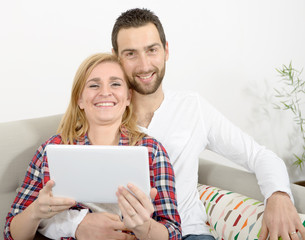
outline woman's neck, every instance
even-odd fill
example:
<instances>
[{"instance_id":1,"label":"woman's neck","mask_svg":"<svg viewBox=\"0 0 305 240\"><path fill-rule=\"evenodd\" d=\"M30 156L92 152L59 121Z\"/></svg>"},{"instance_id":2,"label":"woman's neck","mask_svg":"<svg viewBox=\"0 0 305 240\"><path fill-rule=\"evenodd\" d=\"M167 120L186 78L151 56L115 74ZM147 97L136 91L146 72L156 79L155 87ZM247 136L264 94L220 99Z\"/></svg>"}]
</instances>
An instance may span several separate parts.
<instances>
[{"instance_id":1,"label":"woman's neck","mask_svg":"<svg viewBox=\"0 0 305 240\"><path fill-rule=\"evenodd\" d=\"M88 137L92 145L117 145L119 144L120 136L120 132L119 127L104 126L100 126L98 127L91 127L88 132Z\"/></svg>"}]
</instances>

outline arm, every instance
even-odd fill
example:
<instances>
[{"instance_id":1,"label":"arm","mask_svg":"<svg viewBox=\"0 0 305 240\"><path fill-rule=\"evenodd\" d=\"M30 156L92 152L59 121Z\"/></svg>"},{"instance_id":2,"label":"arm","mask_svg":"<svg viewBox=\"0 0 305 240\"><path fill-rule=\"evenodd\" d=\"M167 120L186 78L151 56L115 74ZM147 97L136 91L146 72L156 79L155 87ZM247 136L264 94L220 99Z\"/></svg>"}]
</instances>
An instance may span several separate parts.
<instances>
[{"instance_id":1,"label":"arm","mask_svg":"<svg viewBox=\"0 0 305 240\"><path fill-rule=\"evenodd\" d=\"M202 101L200 105L205 106L202 111L207 110L208 114L202 115L207 124L209 144L208 148L230 159L255 173L262 193L265 198L266 209L265 211L261 235L265 240L268 233L272 236L286 236L297 229L300 231L304 231L300 220L296 210L293 204L293 199L290 187L288 174L284 163L276 154L255 142L252 138L235 126L214 109Z\"/></svg>"},{"instance_id":2,"label":"arm","mask_svg":"<svg viewBox=\"0 0 305 240\"><path fill-rule=\"evenodd\" d=\"M234 125L214 108L198 96L199 100L198 99L201 111L202 122L206 129L208 140L207 148L221 155L252 172L255 173L262 194L267 200L275 191L280 191L285 192L293 199L291 194L289 178L285 164L276 154L255 142L253 138Z\"/></svg>"},{"instance_id":3,"label":"arm","mask_svg":"<svg viewBox=\"0 0 305 240\"><path fill-rule=\"evenodd\" d=\"M13 239L12 234L16 240L19 238L19 233L23 231L22 236L24 239L33 237L41 220L41 218L50 217L59 210L65 209L74 204L75 201L59 199L50 201L51 189L54 183L50 182L43 190L43 182L49 182L49 176L48 171L44 157L45 157L44 148L46 144L44 144L38 149L29 166L25 177L21 187L13 203L6 219L5 232L4 230L5 239ZM47 213L50 204L56 205L52 214ZM62 208L57 206L63 204ZM22 228L26 225L26 229ZM39 195L39 200L37 200Z\"/></svg>"},{"instance_id":4,"label":"arm","mask_svg":"<svg viewBox=\"0 0 305 240\"><path fill-rule=\"evenodd\" d=\"M151 174L153 171L153 181L151 181L151 187L156 188L157 190L157 194L153 202L155 209L155 211L152 218L166 227L168 231L169 237L168 239L174 240L182 238L181 229L181 220L177 208L177 202L175 184L175 177L173 168L171 164L167 153L161 143L158 142L153 144L155 146L155 150L151 156L152 160L151 165Z\"/></svg>"}]
</instances>

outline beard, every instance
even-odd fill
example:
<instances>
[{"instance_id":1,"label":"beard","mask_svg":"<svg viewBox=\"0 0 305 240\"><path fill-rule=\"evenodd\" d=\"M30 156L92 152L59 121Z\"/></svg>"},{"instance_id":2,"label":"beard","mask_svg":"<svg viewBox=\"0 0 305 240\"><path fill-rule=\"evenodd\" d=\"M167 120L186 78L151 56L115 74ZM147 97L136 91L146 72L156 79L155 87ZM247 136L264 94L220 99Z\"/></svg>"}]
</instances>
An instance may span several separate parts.
<instances>
[{"instance_id":1,"label":"beard","mask_svg":"<svg viewBox=\"0 0 305 240\"><path fill-rule=\"evenodd\" d=\"M136 81L137 76L138 74L142 74L144 73L136 72L138 73L133 73L131 77L128 77L128 79L132 89L138 93L143 95L147 95L152 94L156 92L160 86L163 80L165 73L165 63L164 65L159 71L159 69L155 67L152 72L154 72L155 78L155 80L148 85L146 85L143 83L139 81Z\"/></svg>"}]
</instances>

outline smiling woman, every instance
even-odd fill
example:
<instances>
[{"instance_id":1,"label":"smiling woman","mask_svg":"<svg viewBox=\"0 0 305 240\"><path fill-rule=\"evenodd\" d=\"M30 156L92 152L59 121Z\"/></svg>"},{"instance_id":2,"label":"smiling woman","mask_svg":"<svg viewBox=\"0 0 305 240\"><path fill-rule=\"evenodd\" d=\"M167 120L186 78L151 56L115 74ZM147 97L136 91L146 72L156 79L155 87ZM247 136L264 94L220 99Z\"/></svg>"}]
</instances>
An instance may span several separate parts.
<instances>
[{"instance_id":1,"label":"smiling woman","mask_svg":"<svg viewBox=\"0 0 305 240\"><path fill-rule=\"evenodd\" d=\"M110 129L117 133L117 137L110 144L117 144L119 139L118 130L122 121L122 117L126 107L130 105L131 90L128 89L127 83L124 79L124 74L122 68L117 63L111 62L105 62L97 65L90 74L86 81L84 89L79 99L78 104L80 108L85 112L90 128L88 132L90 135L94 135L98 126L103 125L107 125L107 133ZM92 143L104 145L105 144L105 133L100 140L91 138Z\"/></svg>"},{"instance_id":2,"label":"smiling woman","mask_svg":"<svg viewBox=\"0 0 305 240\"><path fill-rule=\"evenodd\" d=\"M86 59L79 68L74 79L70 103L58 129L58 133L50 138L39 147L30 164L27 174L6 218L5 233L5 239L26 239L34 237L37 230L42 234L52 239L58 239L63 237L67 239L93 239L92 234L102 236L110 233L109 238L118 239L134 239L135 235L138 239L181 239L181 222L177 207L174 172L167 154L161 143L139 131L132 113L131 92L124 72L117 58L110 54L95 54ZM110 145L126 145L143 146L148 147L150 175L150 197L145 194L136 185L128 184L127 188L119 186L116 193L118 203L113 205L102 203L78 203L72 199L53 197L52 190L54 183L49 177L48 158L45 148L50 144Z\"/></svg>"}]
</instances>

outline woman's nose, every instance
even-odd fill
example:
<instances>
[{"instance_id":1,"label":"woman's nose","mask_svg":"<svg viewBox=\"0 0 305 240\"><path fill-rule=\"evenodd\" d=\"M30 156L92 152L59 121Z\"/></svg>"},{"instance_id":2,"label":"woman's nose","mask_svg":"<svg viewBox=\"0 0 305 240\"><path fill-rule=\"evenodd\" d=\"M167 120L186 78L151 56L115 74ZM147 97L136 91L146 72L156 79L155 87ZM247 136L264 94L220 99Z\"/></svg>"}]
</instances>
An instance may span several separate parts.
<instances>
[{"instance_id":1,"label":"woman's nose","mask_svg":"<svg viewBox=\"0 0 305 240\"><path fill-rule=\"evenodd\" d=\"M109 87L105 86L104 86L101 88L100 95L106 97L112 95L112 93Z\"/></svg>"}]
</instances>

